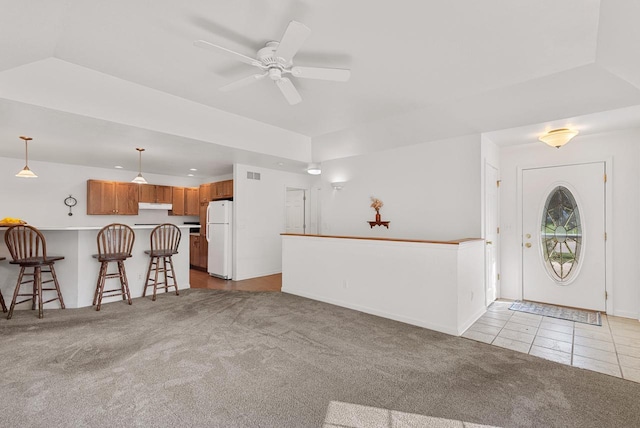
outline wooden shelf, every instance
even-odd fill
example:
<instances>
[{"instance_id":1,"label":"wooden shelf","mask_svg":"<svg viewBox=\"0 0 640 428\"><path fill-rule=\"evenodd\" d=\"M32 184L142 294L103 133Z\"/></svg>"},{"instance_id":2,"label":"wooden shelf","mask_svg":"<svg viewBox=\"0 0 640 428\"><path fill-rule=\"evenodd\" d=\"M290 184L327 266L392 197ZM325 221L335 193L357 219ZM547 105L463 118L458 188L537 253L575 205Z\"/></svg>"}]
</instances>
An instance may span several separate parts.
<instances>
[{"instance_id":1,"label":"wooden shelf","mask_svg":"<svg viewBox=\"0 0 640 428\"><path fill-rule=\"evenodd\" d=\"M385 226L388 230L390 221L368 221L369 224L372 229L375 226Z\"/></svg>"}]
</instances>

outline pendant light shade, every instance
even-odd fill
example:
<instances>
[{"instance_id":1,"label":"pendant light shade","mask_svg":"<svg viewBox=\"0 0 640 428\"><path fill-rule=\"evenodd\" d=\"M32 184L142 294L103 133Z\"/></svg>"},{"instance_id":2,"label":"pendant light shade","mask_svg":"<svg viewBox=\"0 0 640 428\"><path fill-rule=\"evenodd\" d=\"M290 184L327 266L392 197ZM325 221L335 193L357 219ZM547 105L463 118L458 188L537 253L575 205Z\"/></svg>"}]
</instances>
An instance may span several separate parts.
<instances>
[{"instance_id":1,"label":"pendant light shade","mask_svg":"<svg viewBox=\"0 0 640 428\"><path fill-rule=\"evenodd\" d=\"M131 181L134 183L143 184L147 184L147 182L142 175L141 170L141 162L142 152L146 149L142 148L136 148L136 149L139 153L139 172L137 176Z\"/></svg>"},{"instance_id":2,"label":"pendant light shade","mask_svg":"<svg viewBox=\"0 0 640 428\"><path fill-rule=\"evenodd\" d=\"M545 134L539 137L539 140L553 147L559 148L567 143L580 132L578 131L565 128L562 128L549 131Z\"/></svg>"},{"instance_id":3,"label":"pendant light shade","mask_svg":"<svg viewBox=\"0 0 640 428\"><path fill-rule=\"evenodd\" d=\"M25 141L25 167L19 172L15 175L16 177L25 178L37 178L37 176L34 172L29 169L28 164L28 141L32 140L32 137L20 136L19 138Z\"/></svg>"}]
</instances>

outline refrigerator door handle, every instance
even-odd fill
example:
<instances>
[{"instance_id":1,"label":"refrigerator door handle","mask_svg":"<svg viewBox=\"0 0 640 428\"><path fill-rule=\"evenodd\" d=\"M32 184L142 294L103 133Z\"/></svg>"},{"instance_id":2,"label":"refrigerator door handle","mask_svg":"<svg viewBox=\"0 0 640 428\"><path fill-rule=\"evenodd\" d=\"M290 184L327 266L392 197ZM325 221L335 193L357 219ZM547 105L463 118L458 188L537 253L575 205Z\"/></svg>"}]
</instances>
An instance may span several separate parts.
<instances>
[{"instance_id":1,"label":"refrigerator door handle","mask_svg":"<svg viewBox=\"0 0 640 428\"><path fill-rule=\"evenodd\" d=\"M206 214L206 223L208 224L210 221L210 207L211 206L207 205Z\"/></svg>"},{"instance_id":2,"label":"refrigerator door handle","mask_svg":"<svg viewBox=\"0 0 640 428\"><path fill-rule=\"evenodd\" d=\"M210 225L208 222L206 225L206 240L209 244L210 240Z\"/></svg>"}]
</instances>

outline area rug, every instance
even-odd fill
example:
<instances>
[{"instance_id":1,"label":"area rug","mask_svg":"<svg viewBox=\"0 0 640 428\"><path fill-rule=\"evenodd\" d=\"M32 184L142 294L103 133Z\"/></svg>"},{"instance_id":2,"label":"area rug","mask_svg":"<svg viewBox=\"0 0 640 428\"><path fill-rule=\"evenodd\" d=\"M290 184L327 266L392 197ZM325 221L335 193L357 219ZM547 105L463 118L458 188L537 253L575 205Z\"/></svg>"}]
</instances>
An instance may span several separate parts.
<instances>
[{"instance_id":1,"label":"area rug","mask_svg":"<svg viewBox=\"0 0 640 428\"><path fill-rule=\"evenodd\" d=\"M524 301L516 301L508 308L511 310L545 316L593 325L601 326L602 324L600 312L577 309L563 307L539 303Z\"/></svg>"}]
</instances>

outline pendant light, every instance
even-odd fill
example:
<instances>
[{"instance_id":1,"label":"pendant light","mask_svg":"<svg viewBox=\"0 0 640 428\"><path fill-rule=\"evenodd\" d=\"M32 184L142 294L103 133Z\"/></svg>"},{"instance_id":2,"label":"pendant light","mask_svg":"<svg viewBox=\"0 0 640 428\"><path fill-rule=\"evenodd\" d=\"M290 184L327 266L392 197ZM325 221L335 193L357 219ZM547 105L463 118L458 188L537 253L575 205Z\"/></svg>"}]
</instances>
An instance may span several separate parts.
<instances>
[{"instance_id":1,"label":"pendant light","mask_svg":"<svg viewBox=\"0 0 640 428\"><path fill-rule=\"evenodd\" d=\"M25 178L37 178L37 176L34 172L29 169L28 164L28 141L32 140L32 137L20 136L19 138L25 141L25 166L20 172L16 174L16 177Z\"/></svg>"},{"instance_id":2,"label":"pendant light","mask_svg":"<svg viewBox=\"0 0 640 428\"><path fill-rule=\"evenodd\" d=\"M143 184L147 184L147 182L142 175L141 170L141 162L142 152L146 150L143 148L136 148L136 149L139 153L139 172L137 176L131 181L134 183Z\"/></svg>"},{"instance_id":3,"label":"pendant light","mask_svg":"<svg viewBox=\"0 0 640 428\"><path fill-rule=\"evenodd\" d=\"M567 143L580 132L573 130L565 128L560 128L549 131L545 134L539 137L539 140L553 147L559 148Z\"/></svg>"}]
</instances>

